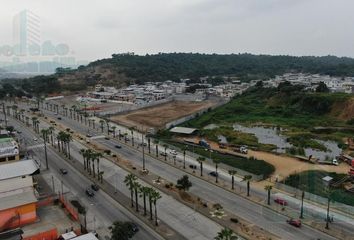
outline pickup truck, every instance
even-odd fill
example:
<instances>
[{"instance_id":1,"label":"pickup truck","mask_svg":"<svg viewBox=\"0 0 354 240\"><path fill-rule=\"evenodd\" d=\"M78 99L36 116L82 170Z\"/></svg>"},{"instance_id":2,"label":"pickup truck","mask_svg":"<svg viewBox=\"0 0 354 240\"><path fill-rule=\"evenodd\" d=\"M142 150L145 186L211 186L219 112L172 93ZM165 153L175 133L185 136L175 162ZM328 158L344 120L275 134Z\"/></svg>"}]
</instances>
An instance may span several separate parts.
<instances>
[{"instance_id":1,"label":"pickup truck","mask_svg":"<svg viewBox=\"0 0 354 240\"><path fill-rule=\"evenodd\" d=\"M248 149L247 146L243 146L239 147L235 147L232 149L234 152L238 152L243 154L247 154L248 153Z\"/></svg>"},{"instance_id":2,"label":"pickup truck","mask_svg":"<svg viewBox=\"0 0 354 240\"><path fill-rule=\"evenodd\" d=\"M333 165L338 166L339 163L338 163L337 159L333 159L331 160L318 160L319 165L320 164Z\"/></svg>"}]
</instances>

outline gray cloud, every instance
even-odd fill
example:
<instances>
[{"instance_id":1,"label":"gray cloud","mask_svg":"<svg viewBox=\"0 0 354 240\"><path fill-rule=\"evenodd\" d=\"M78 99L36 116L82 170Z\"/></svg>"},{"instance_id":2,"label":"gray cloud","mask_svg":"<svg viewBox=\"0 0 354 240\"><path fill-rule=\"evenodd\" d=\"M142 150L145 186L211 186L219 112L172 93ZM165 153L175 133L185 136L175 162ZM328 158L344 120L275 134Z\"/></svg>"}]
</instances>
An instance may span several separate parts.
<instances>
[{"instance_id":1,"label":"gray cloud","mask_svg":"<svg viewBox=\"0 0 354 240\"><path fill-rule=\"evenodd\" d=\"M274 54L313 55L325 55L329 54L354 57L354 33L351 24L354 20L351 10L354 9L354 2L350 0L101 0L74 0L49 1L41 0L3 0L0 12L0 40L11 43L11 36L12 16L25 8L30 9L42 18L42 37L57 42L65 42L75 51L78 58L84 58L90 60L107 57L116 52L134 51L138 53L181 52L232 53L244 52Z\"/></svg>"}]
</instances>

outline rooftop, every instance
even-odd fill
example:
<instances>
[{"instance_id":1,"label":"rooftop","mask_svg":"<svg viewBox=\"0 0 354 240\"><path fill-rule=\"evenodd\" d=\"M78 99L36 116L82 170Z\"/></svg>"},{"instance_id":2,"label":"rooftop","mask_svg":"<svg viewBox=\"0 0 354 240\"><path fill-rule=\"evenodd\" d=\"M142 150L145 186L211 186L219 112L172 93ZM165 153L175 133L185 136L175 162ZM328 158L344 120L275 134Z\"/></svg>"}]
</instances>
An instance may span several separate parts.
<instances>
[{"instance_id":1,"label":"rooftop","mask_svg":"<svg viewBox=\"0 0 354 240\"><path fill-rule=\"evenodd\" d=\"M28 204L37 202L37 199L34 193L33 189L31 190L26 191L20 192L22 191L16 191L17 194L15 194L3 197L0 198L0 211L3 210L14 208L20 206L26 205Z\"/></svg>"},{"instance_id":2,"label":"rooftop","mask_svg":"<svg viewBox=\"0 0 354 240\"><path fill-rule=\"evenodd\" d=\"M49 205L47 206L40 206L37 210L38 221L32 224L27 225L22 228L24 234L22 235L24 238L32 236L37 234L43 232L56 228L59 234L63 234L63 233L71 231L72 228L79 229L80 227L79 223L72 220L62 208L58 205Z\"/></svg>"},{"instance_id":3,"label":"rooftop","mask_svg":"<svg viewBox=\"0 0 354 240\"><path fill-rule=\"evenodd\" d=\"M85 234L74 238L71 240L98 240L92 232Z\"/></svg>"},{"instance_id":4,"label":"rooftop","mask_svg":"<svg viewBox=\"0 0 354 240\"><path fill-rule=\"evenodd\" d=\"M191 134L197 130L198 129L193 128L181 127L175 127L171 129L170 128L170 132L176 133L187 134Z\"/></svg>"},{"instance_id":5,"label":"rooftop","mask_svg":"<svg viewBox=\"0 0 354 240\"><path fill-rule=\"evenodd\" d=\"M0 165L0 180L1 180L18 177L30 175L34 173L38 170L39 170L39 167L36 162L32 159L27 159L29 160L24 160L12 162Z\"/></svg>"}]
</instances>

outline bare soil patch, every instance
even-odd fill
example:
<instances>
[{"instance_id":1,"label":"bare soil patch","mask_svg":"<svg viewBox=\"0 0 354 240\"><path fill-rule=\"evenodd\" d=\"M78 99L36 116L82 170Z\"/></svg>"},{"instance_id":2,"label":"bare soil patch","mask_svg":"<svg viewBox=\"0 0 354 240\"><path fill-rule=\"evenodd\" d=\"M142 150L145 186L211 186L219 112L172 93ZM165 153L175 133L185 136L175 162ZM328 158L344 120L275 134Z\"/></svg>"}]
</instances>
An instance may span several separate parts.
<instances>
[{"instance_id":1,"label":"bare soil patch","mask_svg":"<svg viewBox=\"0 0 354 240\"><path fill-rule=\"evenodd\" d=\"M123 115L119 115L111 117L111 121L130 127L136 126L141 129L142 128L164 128L166 124L172 121L189 115L212 106L216 103L211 101L196 102L175 101L155 106L137 110Z\"/></svg>"}]
</instances>

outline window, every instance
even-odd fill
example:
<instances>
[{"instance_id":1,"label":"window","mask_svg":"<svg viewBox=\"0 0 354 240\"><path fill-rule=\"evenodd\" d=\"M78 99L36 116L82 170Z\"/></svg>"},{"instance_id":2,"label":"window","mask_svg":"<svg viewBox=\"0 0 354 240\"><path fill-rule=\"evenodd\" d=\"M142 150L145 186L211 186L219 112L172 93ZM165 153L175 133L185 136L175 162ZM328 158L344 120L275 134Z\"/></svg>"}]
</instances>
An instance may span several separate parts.
<instances>
[{"instance_id":1,"label":"window","mask_svg":"<svg viewBox=\"0 0 354 240\"><path fill-rule=\"evenodd\" d=\"M17 157L13 156L10 156L9 158L8 156L8 161L16 160L14 159Z\"/></svg>"}]
</instances>

